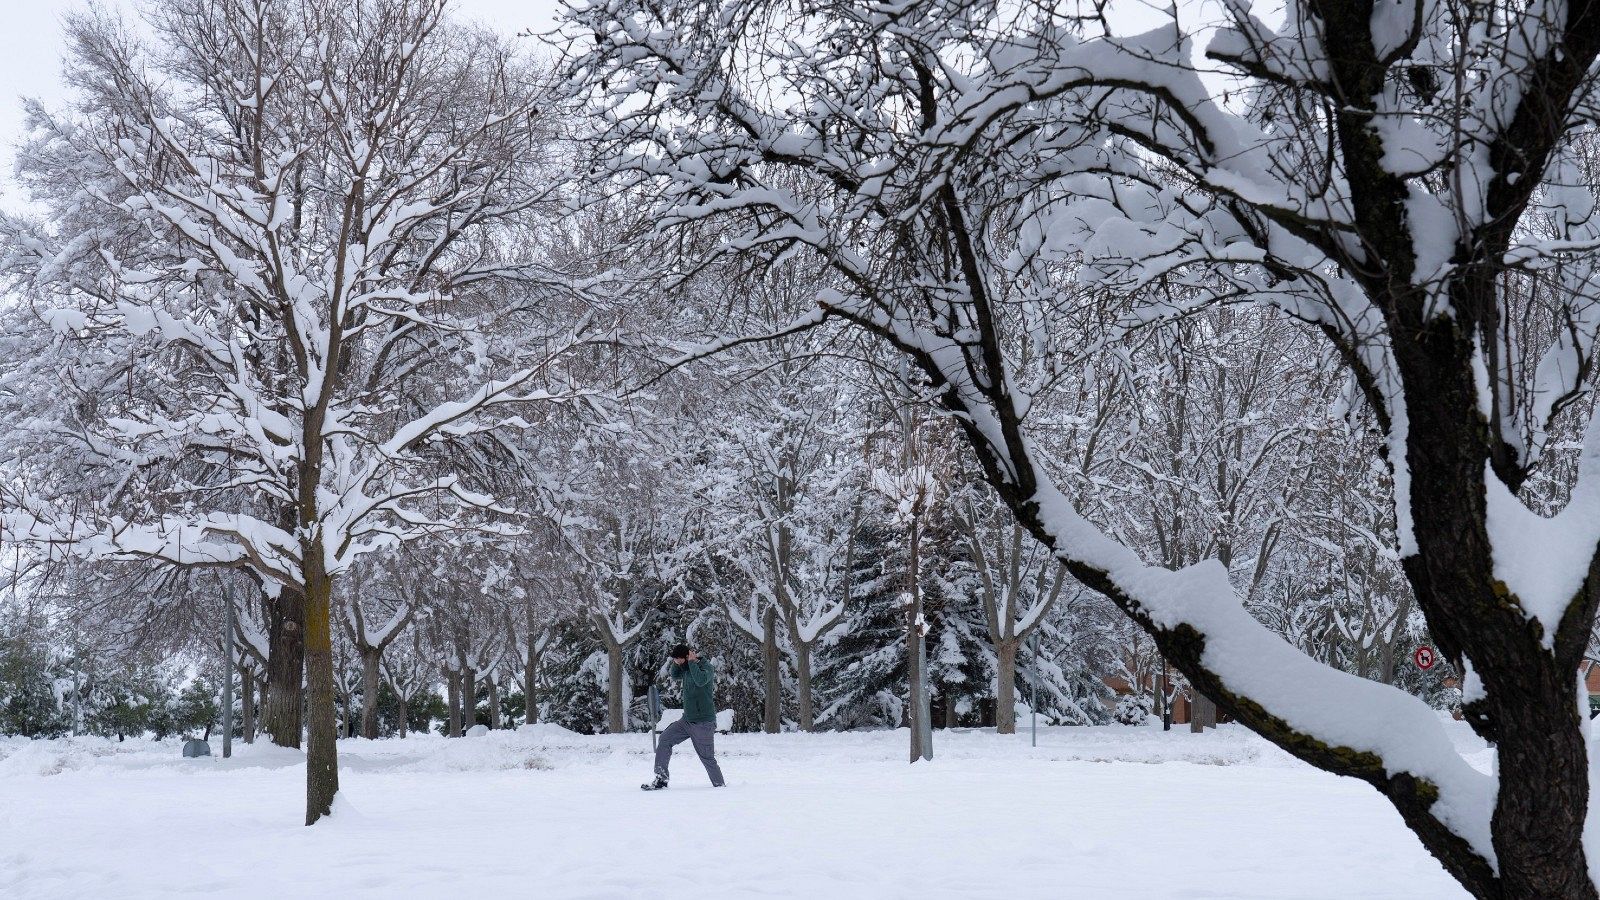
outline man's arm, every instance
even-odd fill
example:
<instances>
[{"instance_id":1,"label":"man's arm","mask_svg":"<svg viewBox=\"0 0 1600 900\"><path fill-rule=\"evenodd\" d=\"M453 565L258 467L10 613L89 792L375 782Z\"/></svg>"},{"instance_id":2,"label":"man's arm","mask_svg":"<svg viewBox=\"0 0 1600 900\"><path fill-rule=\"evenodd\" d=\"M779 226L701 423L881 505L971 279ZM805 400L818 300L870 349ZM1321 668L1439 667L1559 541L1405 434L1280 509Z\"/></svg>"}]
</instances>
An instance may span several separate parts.
<instances>
[{"instance_id":1,"label":"man's arm","mask_svg":"<svg viewBox=\"0 0 1600 900\"><path fill-rule=\"evenodd\" d=\"M687 663L687 672L690 682L698 686L705 686L710 684L714 676L713 666L705 660L692 660Z\"/></svg>"}]
</instances>

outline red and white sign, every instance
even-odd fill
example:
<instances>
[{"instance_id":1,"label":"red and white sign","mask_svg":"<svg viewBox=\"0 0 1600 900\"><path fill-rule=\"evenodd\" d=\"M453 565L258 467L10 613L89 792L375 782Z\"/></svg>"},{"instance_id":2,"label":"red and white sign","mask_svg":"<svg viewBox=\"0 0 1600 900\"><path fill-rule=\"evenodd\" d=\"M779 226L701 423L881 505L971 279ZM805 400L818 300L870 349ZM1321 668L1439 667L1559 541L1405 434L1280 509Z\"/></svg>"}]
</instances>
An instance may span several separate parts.
<instances>
[{"instance_id":1,"label":"red and white sign","mask_svg":"<svg viewBox=\"0 0 1600 900\"><path fill-rule=\"evenodd\" d=\"M1422 670L1428 670L1434 667L1438 660L1436 652L1433 648L1424 645L1417 648L1413 656L1414 661L1417 667Z\"/></svg>"}]
</instances>

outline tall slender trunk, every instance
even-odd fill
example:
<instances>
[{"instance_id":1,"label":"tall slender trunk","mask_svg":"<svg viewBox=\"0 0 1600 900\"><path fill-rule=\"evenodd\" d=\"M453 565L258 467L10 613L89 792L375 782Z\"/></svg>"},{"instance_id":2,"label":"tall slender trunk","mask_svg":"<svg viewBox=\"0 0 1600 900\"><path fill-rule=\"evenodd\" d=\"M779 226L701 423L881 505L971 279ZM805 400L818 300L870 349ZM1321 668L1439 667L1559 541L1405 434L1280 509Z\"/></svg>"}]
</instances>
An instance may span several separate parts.
<instances>
[{"instance_id":1,"label":"tall slender trunk","mask_svg":"<svg viewBox=\"0 0 1600 900\"><path fill-rule=\"evenodd\" d=\"M370 739L378 738L378 705L380 686L380 665L382 648L369 646L361 650L363 689L363 708L361 720L361 736Z\"/></svg>"},{"instance_id":2,"label":"tall slender trunk","mask_svg":"<svg viewBox=\"0 0 1600 900\"><path fill-rule=\"evenodd\" d=\"M307 795L306 824L310 825L329 814L338 789L338 782L331 616L330 610L332 581L322 568L323 547L314 540L303 557L306 578L305 609L305 658L308 688Z\"/></svg>"},{"instance_id":3,"label":"tall slender trunk","mask_svg":"<svg viewBox=\"0 0 1600 900\"><path fill-rule=\"evenodd\" d=\"M461 708L460 683L456 672L448 667L443 670L447 691L447 704L449 716L447 727L447 737L459 737L462 733L461 725L462 721Z\"/></svg>"},{"instance_id":4,"label":"tall slender trunk","mask_svg":"<svg viewBox=\"0 0 1600 900\"><path fill-rule=\"evenodd\" d=\"M996 642L995 649L997 656L996 711L996 734L1014 734L1016 730L1016 703L1015 699L1016 661L1019 642L1014 639Z\"/></svg>"},{"instance_id":5,"label":"tall slender trunk","mask_svg":"<svg viewBox=\"0 0 1600 900\"><path fill-rule=\"evenodd\" d=\"M256 726L255 697L256 676L253 667L248 667L241 670L241 736L244 743L249 744L254 743Z\"/></svg>"},{"instance_id":6,"label":"tall slender trunk","mask_svg":"<svg viewBox=\"0 0 1600 900\"><path fill-rule=\"evenodd\" d=\"M500 703L498 677L492 674L488 681L488 727L492 730L497 730L501 727L500 720Z\"/></svg>"},{"instance_id":7,"label":"tall slender trunk","mask_svg":"<svg viewBox=\"0 0 1600 900\"><path fill-rule=\"evenodd\" d=\"M460 673L461 683L462 711L462 724L463 734L477 724L476 709L477 672L471 667L463 667Z\"/></svg>"},{"instance_id":8,"label":"tall slender trunk","mask_svg":"<svg viewBox=\"0 0 1600 900\"><path fill-rule=\"evenodd\" d=\"M354 691L346 688L338 698L342 711L338 719L336 732L339 737L353 737L357 735L358 722L352 711ZM336 693L339 687L336 681Z\"/></svg>"},{"instance_id":9,"label":"tall slender trunk","mask_svg":"<svg viewBox=\"0 0 1600 900\"><path fill-rule=\"evenodd\" d=\"M777 615L776 608L769 605L763 617L763 681L765 696L763 730L767 733L777 733L781 731L781 715L782 693L779 653L776 637Z\"/></svg>"},{"instance_id":10,"label":"tall slender trunk","mask_svg":"<svg viewBox=\"0 0 1600 900\"><path fill-rule=\"evenodd\" d=\"M906 616L908 693L909 697L907 720L910 727L910 761L915 762L920 759L931 758L931 747L924 747L924 730L926 726L924 705L926 686L923 679L924 670L922 656L924 648L922 629L923 607L920 586L920 522L913 516L910 532L908 577L910 601L907 606Z\"/></svg>"},{"instance_id":11,"label":"tall slender trunk","mask_svg":"<svg viewBox=\"0 0 1600 900\"><path fill-rule=\"evenodd\" d=\"M269 621L268 691L265 698L262 723L275 745L300 749L302 732L302 692L305 668L305 642L306 612L304 595L298 587L285 586L277 598L272 600Z\"/></svg>"},{"instance_id":12,"label":"tall slender trunk","mask_svg":"<svg viewBox=\"0 0 1600 900\"><path fill-rule=\"evenodd\" d=\"M539 716L536 683L539 659L530 641L530 645L525 661L523 686L525 710L524 723L529 725L536 724Z\"/></svg>"},{"instance_id":13,"label":"tall slender trunk","mask_svg":"<svg viewBox=\"0 0 1600 900\"><path fill-rule=\"evenodd\" d=\"M614 734L621 733L625 730L623 690L624 670L623 648L619 645L607 645L608 665L608 709L607 724L608 732Z\"/></svg>"},{"instance_id":14,"label":"tall slender trunk","mask_svg":"<svg viewBox=\"0 0 1600 900\"><path fill-rule=\"evenodd\" d=\"M795 657L798 693L798 726L802 732L812 732L815 728L815 710L812 692L811 645L795 640Z\"/></svg>"}]
</instances>

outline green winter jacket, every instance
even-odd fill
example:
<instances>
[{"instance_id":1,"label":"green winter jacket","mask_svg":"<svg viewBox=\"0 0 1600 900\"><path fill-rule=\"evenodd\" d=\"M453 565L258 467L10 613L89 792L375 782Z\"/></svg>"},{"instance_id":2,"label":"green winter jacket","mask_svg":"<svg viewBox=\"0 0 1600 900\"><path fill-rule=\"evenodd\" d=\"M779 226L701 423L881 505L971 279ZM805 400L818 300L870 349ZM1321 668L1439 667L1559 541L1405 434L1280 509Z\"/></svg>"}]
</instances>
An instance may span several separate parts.
<instances>
[{"instance_id":1,"label":"green winter jacket","mask_svg":"<svg viewBox=\"0 0 1600 900\"><path fill-rule=\"evenodd\" d=\"M684 665L673 663L670 667L670 675L681 682L684 707L683 722L715 722L716 716L713 694L715 676L712 665L704 660L693 660Z\"/></svg>"}]
</instances>

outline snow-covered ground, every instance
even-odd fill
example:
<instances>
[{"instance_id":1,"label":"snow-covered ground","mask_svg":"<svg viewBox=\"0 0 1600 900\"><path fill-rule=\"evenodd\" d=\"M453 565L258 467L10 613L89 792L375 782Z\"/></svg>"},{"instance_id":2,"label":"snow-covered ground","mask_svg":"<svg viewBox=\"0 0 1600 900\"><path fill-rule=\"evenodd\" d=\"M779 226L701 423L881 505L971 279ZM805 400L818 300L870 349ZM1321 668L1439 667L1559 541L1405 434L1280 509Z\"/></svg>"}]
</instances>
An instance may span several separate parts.
<instances>
[{"instance_id":1,"label":"snow-covered ground","mask_svg":"<svg viewBox=\"0 0 1600 900\"><path fill-rule=\"evenodd\" d=\"M1204 735L1118 727L1042 729L1040 744L984 732L936 732L933 764L906 764L906 732L719 736L717 742L730 787L712 791L687 743L678 748L671 790L646 794L648 735L583 737L548 725L472 738L340 742L344 807L324 825L302 828L302 756L263 744L238 748L233 760L179 758L179 744L88 739L35 742L0 738L0 898L331 897L474 897L1141 898L1450 898L1464 896L1377 793L1363 784L1315 772L1235 726ZM1457 741L1475 765L1488 766L1488 753L1462 728Z\"/></svg>"}]
</instances>

